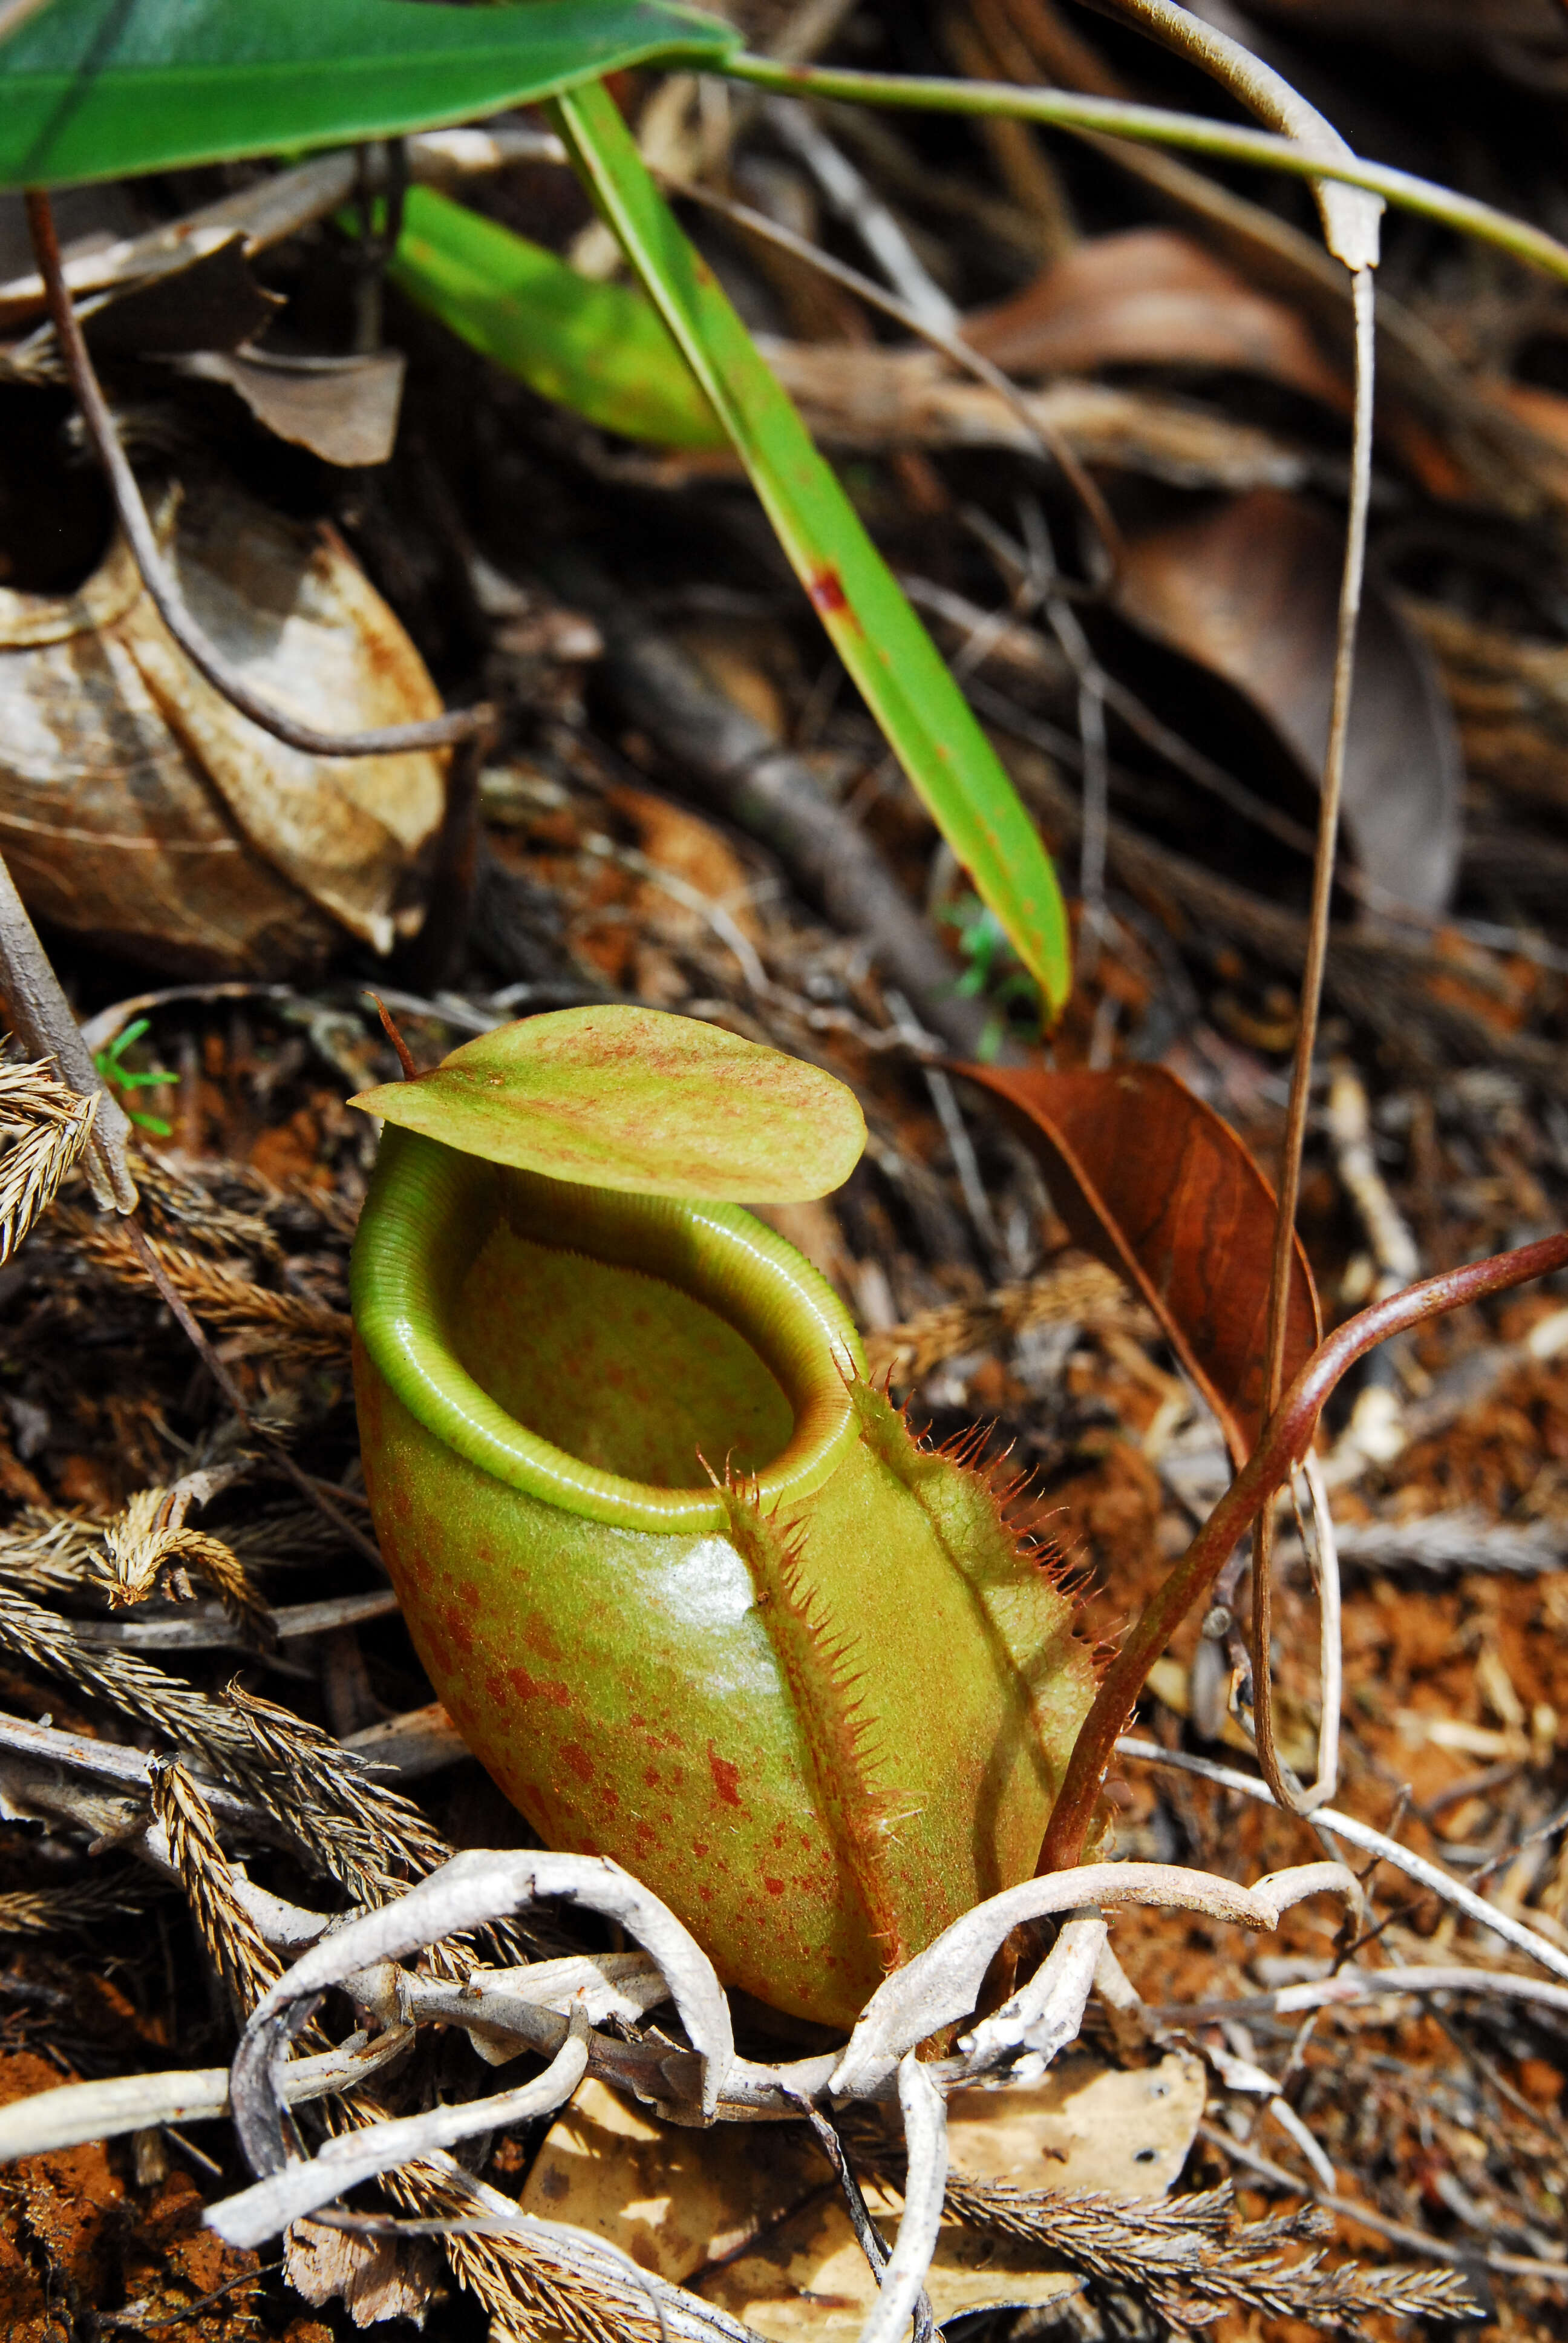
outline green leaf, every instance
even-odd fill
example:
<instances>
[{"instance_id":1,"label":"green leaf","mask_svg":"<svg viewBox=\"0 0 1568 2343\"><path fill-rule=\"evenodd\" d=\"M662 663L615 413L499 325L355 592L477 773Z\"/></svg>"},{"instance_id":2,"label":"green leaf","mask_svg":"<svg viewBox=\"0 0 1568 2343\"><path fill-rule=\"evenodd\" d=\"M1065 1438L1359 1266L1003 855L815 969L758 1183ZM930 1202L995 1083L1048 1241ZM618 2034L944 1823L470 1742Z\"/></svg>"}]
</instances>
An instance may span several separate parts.
<instances>
[{"instance_id":1,"label":"green leaf","mask_svg":"<svg viewBox=\"0 0 1568 2343\"><path fill-rule=\"evenodd\" d=\"M581 174L729 432L789 558L848 669L940 830L1055 1011L1070 988L1070 952L1065 912L1052 867L1010 783L937 651L705 261L693 249L655 186L608 92L587 84L556 98L551 110Z\"/></svg>"},{"instance_id":2,"label":"green leaf","mask_svg":"<svg viewBox=\"0 0 1568 2343\"><path fill-rule=\"evenodd\" d=\"M637 438L685 448L728 448L729 437L656 309L642 294L626 286L587 279L552 253L428 187L414 187L406 199L403 230L387 275L398 288L477 350L529 385L538 394L568 407L596 425Z\"/></svg>"},{"instance_id":3,"label":"green leaf","mask_svg":"<svg viewBox=\"0 0 1568 2343\"><path fill-rule=\"evenodd\" d=\"M699 10L661 0L525 0L523 5L455 7L419 0L55 0L0 46L0 186L43 186L131 175L310 146L346 144L453 123L558 92L578 81L650 60L715 64L739 46L734 29Z\"/></svg>"},{"instance_id":4,"label":"green leaf","mask_svg":"<svg viewBox=\"0 0 1568 2343\"><path fill-rule=\"evenodd\" d=\"M462 1152L585 1185L644 1194L715 1201L787 1202L819 1196L842 1183L859 1158L867 1137L859 1105L847 1086L812 1066L695 1020L637 1007L612 1005L566 1010L513 1022L462 1046L429 1072L361 1092L351 1103Z\"/></svg>"}]
</instances>

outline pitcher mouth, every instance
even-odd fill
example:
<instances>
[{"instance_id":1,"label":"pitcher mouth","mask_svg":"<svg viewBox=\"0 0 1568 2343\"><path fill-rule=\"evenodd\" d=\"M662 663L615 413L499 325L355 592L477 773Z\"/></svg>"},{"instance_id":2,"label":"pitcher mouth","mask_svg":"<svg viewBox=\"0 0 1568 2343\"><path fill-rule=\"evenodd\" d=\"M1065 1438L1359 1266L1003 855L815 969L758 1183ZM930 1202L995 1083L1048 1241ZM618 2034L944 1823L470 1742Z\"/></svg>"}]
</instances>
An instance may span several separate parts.
<instances>
[{"instance_id":1,"label":"pitcher mouth","mask_svg":"<svg viewBox=\"0 0 1568 2343\"><path fill-rule=\"evenodd\" d=\"M351 1277L355 1326L372 1364L417 1421L481 1472L547 1504L626 1528L671 1532L722 1532L729 1517L712 1486L668 1487L608 1470L543 1437L506 1408L462 1361L459 1302L466 1279L498 1231L608 1265L646 1272L713 1313L754 1353L776 1383L793 1421L789 1435L755 1474L763 1504L806 1498L821 1486L859 1436L846 1380L867 1370L853 1322L830 1286L786 1241L738 1206L636 1195L562 1182L458 1152L433 1140L387 1126L355 1244ZM729 1461L723 1449L706 1461L721 1473Z\"/></svg>"}]
</instances>

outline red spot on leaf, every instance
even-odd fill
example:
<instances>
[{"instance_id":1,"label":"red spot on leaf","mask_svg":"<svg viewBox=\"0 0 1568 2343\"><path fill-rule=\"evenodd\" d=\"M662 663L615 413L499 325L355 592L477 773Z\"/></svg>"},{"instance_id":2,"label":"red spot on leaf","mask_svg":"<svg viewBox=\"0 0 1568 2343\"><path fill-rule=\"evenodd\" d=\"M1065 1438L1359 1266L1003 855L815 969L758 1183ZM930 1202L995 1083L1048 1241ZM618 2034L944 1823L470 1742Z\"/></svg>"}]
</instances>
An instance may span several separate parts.
<instances>
[{"instance_id":1,"label":"red spot on leaf","mask_svg":"<svg viewBox=\"0 0 1568 2343\"><path fill-rule=\"evenodd\" d=\"M777 1896L784 1895L786 1883L782 1880L764 1875L762 1884L769 1894Z\"/></svg>"},{"instance_id":2,"label":"red spot on leaf","mask_svg":"<svg viewBox=\"0 0 1568 2343\"><path fill-rule=\"evenodd\" d=\"M838 568L829 565L812 572L808 582L809 595L814 608L824 616L839 613L849 608Z\"/></svg>"},{"instance_id":3,"label":"red spot on leaf","mask_svg":"<svg viewBox=\"0 0 1568 2343\"><path fill-rule=\"evenodd\" d=\"M709 1744L709 1763L716 1791L721 1802L739 1809L741 1805L739 1786L739 1765L718 1755L713 1745Z\"/></svg>"},{"instance_id":4,"label":"red spot on leaf","mask_svg":"<svg viewBox=\"0 0 1568 2343\"><path fill-rule=\"evenodd\" d=\"M578 1779L586 1784L593 1779L593 1767L588 1755L580 1744L574 1742L563 1745L560 1754L563 1761Z\"/></svg>"},{"instance_id":5,"label":"red spot on leaf","mask_svg":"<svg viewBox=\"0 0 1568 2343\"><path fill-rule=\"evenodd\" d=\"M523 1666L516 1666L508 1671L508 1677L519 1701L528 1702L537 1698L541 1698L564 1710L570 1704L570 1689L564 1682L534 1677Z\"/></svg>"}]
</instances>

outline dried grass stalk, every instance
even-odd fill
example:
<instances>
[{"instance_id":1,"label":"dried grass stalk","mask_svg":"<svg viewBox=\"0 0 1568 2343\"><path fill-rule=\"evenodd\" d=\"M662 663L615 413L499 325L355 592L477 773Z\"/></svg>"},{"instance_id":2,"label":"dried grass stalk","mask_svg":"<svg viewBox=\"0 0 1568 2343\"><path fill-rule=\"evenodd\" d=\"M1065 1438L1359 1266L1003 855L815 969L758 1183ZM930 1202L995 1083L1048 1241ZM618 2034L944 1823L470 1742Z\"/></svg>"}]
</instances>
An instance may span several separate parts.
<instances>
[{"instance_id":1,"label":"dried grass stalk","mask_svg":"<svg viewBox=\"0 0 1568 2343\"><path fill-rule=\"evenodd\" d=\"M1070 1254L1031 1279L1001 1286L978 1303L957 1302L921 1312L909 1321L868 1335L866 1346L869 1373L878 1379L889 1374L898 1383L918 1382L949 1359L990 1351L1037 1326L1075 1324L1095 1332L1117 1332L1142 1342L1157 1339L1160 1332L1151 1312L1130 1298L1121 1279L1103 1264L1083 1254Z\"/></svg>"}]
</instances>

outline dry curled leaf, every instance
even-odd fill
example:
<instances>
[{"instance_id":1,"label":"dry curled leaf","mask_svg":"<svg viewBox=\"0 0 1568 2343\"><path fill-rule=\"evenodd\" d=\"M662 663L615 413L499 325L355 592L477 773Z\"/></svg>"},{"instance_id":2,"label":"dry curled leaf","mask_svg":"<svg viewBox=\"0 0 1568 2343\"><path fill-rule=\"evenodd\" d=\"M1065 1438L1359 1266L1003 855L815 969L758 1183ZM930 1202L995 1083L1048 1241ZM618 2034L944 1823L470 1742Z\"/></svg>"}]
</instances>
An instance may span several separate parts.
<instances>
[{"instance_id":1,"label":"dry curled leaf","mask_svg":"<svg viewBox=\"0 0 1568 2343\"><path fill-rule=\"evenodd\" d=\"M159 619L120 541L77 591L59 598L0 589L0 846L29 909L56 925L170 973L277 975L318 965L343 930L383 951L420 926L422 868L445 811L445 758L440 752L345 760L309 758L261 733L194 672ZM407 636L336 538L283 522L227 487L213 487L164 515L165 543L187 604L209 637L257 689L304 719L337 730L423 719L440 712L440 699Z\"/></svg>"},{"instance_id":2,"label":"dry curled leaf","mask_svg":"<svg viewBox=\"0 0 1568 2343\"><path fill-rule=\"evenodd\" d=\"M1015 376L1089 372L1107 365L1167 366L1242 371L1264 376L1341 410L1349 408L1349 387L1342 373L1324 357L1300 315L1250 285L1237 272L1187 236L1166 227L1148 227L1084 240L1004 303L965 319L964 339L1005 371Z\"/></svg>"},{"instance_id":3,"label":"dry curled leaf","mask_svg":"<svg viewBox=\"0 0 1568 2343\"><path fill-rule=\"evenodd\" d=\"M283 440L304 447L328 463L349 468L379 465L389 458L397 433L406 363L401 352L386 351L337 357L298 357L247 347L235 350L204 349L186 358L180 371L192 377L222 383L234 391L263 427Z\"/></svg>"},{"instance_id":4,"label":"dry curled leaf","mask_svg":"<svg viewBox=\"0 0 1568 2343\"><path fill-rule=\"evenodd\" d=\"M1315 788L1326 747L1333 679L1342 542L1341 528L1302 499L1266 488L1129 539L1119 588L1121 615L1161 642L1222 678L1265 717ZM1388 894L1420 910L1442 910L1453 890L1461 843L1461 760L1454 724L1427 651L1390 598L1371 577L1363 592L1343 783L1344 823L1362 875Z\"/></svg>"},{"instance_id":5,"label":"dry curled leaf","mask_svg":"<svg viewBox=\"0 0 1568 2343\"><path fill-rule=\"evenodd\" d=\"M1127 1278L1156 1313L1171 1345L1214 1411L1238 1465L1250 1454L1261 1425L1263 1344L1274 1217L1274 1193L1248 1150L1218 1114L1162 1067L1131 1064L1102 1071L968 1066L963 1071L1000 1101L1007 1119L1040 1162L1055 1204L1080 1245ZM1285 1352L1287 1383L1321 1339L1320 1313L1306 1254L1296 1241Z\"/></svg>"}]
</instances>

